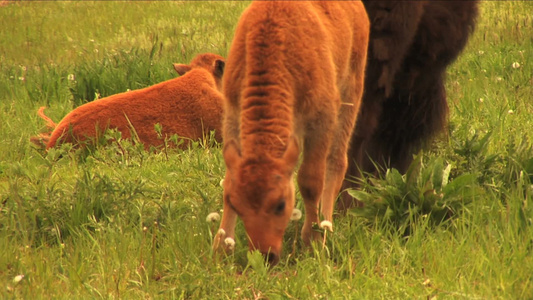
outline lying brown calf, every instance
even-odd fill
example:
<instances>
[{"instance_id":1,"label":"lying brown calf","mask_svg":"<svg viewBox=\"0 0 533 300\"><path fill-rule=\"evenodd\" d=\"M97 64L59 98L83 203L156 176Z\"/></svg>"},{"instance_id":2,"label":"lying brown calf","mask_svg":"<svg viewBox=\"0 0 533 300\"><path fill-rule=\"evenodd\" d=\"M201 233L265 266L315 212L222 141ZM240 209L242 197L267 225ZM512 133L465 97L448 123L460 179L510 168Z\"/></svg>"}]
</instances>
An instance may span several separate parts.
<instances>
[{"instance_id":1,"label":"lying brown calf","mask_svg":"<svg viewBox=\"0 0 533 300\"><path fill-rule=\"evenodd\" d=\"M332 230L332 218L334 202L341 187L347 166L347 149L362 98L369 29L369 21L362 3L357 1L256 1L242 14L230 51L224 78L225 112L223 127L224 148L223 153L227 169L224 181L224 211L221 225L213 246L231 250L237 216L241 217L249 239L249 247L261 251L272 265L278 262L284 233L294 207L293 174L301 152L304 157L298 173L298 184L304 201L306 214L301 236L307 244L322 237L311 227L319 222L325 229ZM324 220L321 224L319 213Z\"/></svg>"},{"instance_id":2,"label":"lying brown calf","mask_svg":"<svg viewBox=\"0 0 533 300\"><path fill-rule=\"evenodd\" d=\"M179 147L187 147L191 140L197 140L208 135L210 131L215 130L215 139L221 143L221 127L223 95L219 92L224 68L224 60L221 56L213 54L202 54L195 57L189 65L175 64L174 67L181 76L146 88L118 94L104 98L79 106L63 118L57 125L43 113L44 108L39 109L39 115L48 122L47 126L53 132L31 139L35 142L40 139L48 149L64 142L79 144L93 143L102 137L102 133L107 129L116 129L121 132L123 138L130 138L135 135L147 150L152 146L159 147L165 142L155 130L155 124L160 124L162 137L169 137L175 134L184 139L184 143Z\"/></svg>"}]
</instances>

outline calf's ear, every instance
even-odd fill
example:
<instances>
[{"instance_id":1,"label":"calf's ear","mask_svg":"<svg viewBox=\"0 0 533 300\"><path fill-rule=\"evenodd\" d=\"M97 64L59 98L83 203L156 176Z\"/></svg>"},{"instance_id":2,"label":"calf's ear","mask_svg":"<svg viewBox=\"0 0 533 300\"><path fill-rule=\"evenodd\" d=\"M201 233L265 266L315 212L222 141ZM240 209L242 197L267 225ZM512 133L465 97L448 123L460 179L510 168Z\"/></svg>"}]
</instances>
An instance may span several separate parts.
<instances>
[{"instance_id":1,"label":"calf's ear","mask_svg":"<svg viewBox=\"0 0 533 300\"><path fill-rule=\"evenodd\" d=\"M219 78L222 78L224 71L225 66L225 62L223 60L217 59L215 62L214 75Z\"/></svg>"},{"instance_id":2,"label":"calf's ear","mask_svg":"<svg viewBox=\"0 0 533 300\"><path fill-rule=\"evenodd\" d=\"M177 73L181 76L185 74L186 73L191 70L191 67L189 65L181 64L174 63L173 66Z\"/></svg>"},{"instance_id":3,"label":"calf's ear","mask_svg":"<svg viewBox=\"0 0 533 300\"><path fill-rule=\"evenodd\" d=\"M228 142L226 142L223 148L223 155L226 165L227 169L231 169L236 167L240 162L242 158L241 155L240 151L236 144L235 140L231 140Z\"/></svg>"},{"instance_id":4,"label":"calf's ear","mask_svg":"<svg viewBox=\"0 0 533 300\"><path fill-rule=\"evenodd\" d=\"M298 162L299 154L299 150L297 138L294 136L290 136L288 142L287 147L284 154L283 155L283 159L287 168L287 170L291 175Z\"/></svg>"}]
</instances>

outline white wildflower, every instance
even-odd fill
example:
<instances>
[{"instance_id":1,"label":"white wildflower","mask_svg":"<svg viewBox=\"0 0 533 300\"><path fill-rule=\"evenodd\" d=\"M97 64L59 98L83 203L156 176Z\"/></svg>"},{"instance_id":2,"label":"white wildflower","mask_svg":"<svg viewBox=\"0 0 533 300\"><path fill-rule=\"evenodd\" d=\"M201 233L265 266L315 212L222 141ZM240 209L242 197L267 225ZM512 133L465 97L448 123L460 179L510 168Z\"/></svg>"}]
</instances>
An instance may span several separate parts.
<instances>
[{"instance_id":1,"label":"white wildflower","mask_svg":"<svg viewBox=\"0 0 533 300\"><path fill-rule=\"evenodd\" d=\"M300 220L302 216L302 212L298 208L294 208L291 215L290 220L295 221Z\"/></svg>"},{"instance_id":2,"label":"white wildflower","mask_svg":"<svg viewBox=\"0 0 533 300\"><path fill-rule=\"evenodd\" d=\"M233 238L229 237L227 237L224 241L224 242L226 246L229 250L233 250L235 245L235 242Z\"/></svg>"},{"instance_id":3,"label":"white wildflower","mask_svg":"<svg viewBox=\"0 0 533 300\"><path fill-rule=\"evenodd\" d=\"M514 112L511 108L509 111L508 109L508 114L510 114L510 115L514 114Z\"/></svg>"},{"instance_id":4,"label":"white wildflower","mask_svg":"<svg viewBox=\"0 0 533 300\"><path fill-rule=\"evenodd\" d=\"M73 74L69 74L67 77L68 80L71 81L75 81L75 75Z\"/></svg>"},{"instance_id":5,"label":"white wildflower","mask_svg":"<svg viewBox=\"0 0 533 300\"><path fill-rule=\"evenodd\" d=\"M209 223L217 221L221 220L220 219L220 215L216 212L211 212L213 213L209 213L206 218L206 221Z\"/></svg>"},{"instance_id":6,"label":"white wildflower","mask_svg":"<svg viewBox=\"0 0 533 300\"><path fill-rule=\"evenodd\" d=\"M329 230L327 231L333 232L333 227L331 222L327 220L325 220L320 223L320 228L324 229L325 230Z\"/></svg>"},{"instance_id":7,"label":"white wildflower","mask_svg":"<svg viewBox=\"0 0 533 300\"><path fill-rule=\"evenodd\" d=\"M520 68L520 64L517 62L513 62L512 67L513 69L517 69Z\"/></svg>"},{"instance_id":8,"label":"white wildflower","mask_svg":"<svg viewBox=\"0 0 533 300\"><path fill-rule=\"evenodd\" d=\"M221 179L219 184L220 184L221 187L223 187L224 183L224 179Z\"/></svg>"},{"instance_id":9,"label":"white wildflower","mask_svg":"<svg viewBox=\"0 0 533 300\"><path fill-rule=\"evenodd\" d=\"M22 275L18 275L14 277L13 282L15 283L19 283L25 276L21 274Z\"/></svg>"},{"instance_id":10,"label":"white wildflower","mask_svg":"<svg viewBox=\"0 0 533 300\"><path fill-rule=\"evenodd\" d=\"M425 280L422 284L425 286L431 286L431 282L429 278Z\"/></svg>"},{"instance_id":11,"label":"white wildflower","mask_svg":"<svg viewBox=\"0 0 533 300\"><path fill-rule=\"evenodd\" d=\"M502 77L496 77L496 81L500 82L504 79Z\"/></svg>"},{"instance_id":12,"label":"white wildflower","mask_svg":"<svg viewBox=\"0 0 533 300\"><path fill-rule=\"evenodd\" d=\"M481 104L482 102L483 104L484 100L483 98L479 98L478 100Z\"/></svg>"},{"instance_id":13,"label":"white wildflower","mask_svg":"<svg viewBox=\"0 0 533 300\"><path fill-rule=\"evenodd\" d=\"M478 52L479 55L483 55L484 53L484 51L480 50Z\"/></svg>"},{"instance_id":14,"label":"white wildflower","mask_svg":"<svg viewBox=\"0 0 533 300\"><path fill-rule=\"evenodd\" d=\"M17 78L21 81L25 81L25 77L22 76Z\"/></svg>"}]
</instances>

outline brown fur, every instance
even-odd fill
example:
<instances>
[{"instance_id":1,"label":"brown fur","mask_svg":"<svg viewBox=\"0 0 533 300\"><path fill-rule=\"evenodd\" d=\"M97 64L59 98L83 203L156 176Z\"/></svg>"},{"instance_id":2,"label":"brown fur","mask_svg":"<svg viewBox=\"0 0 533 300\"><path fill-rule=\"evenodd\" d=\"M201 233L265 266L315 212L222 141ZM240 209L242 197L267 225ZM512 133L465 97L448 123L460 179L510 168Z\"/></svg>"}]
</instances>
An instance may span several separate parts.
<instances>
[{"instance_id":1,"label":"brown fur","mask_svg":"<svg viewBox=\"0 0 533 300\"><path fill-rule=\"evenodd\" d=\"M121 132L123 138L130 138L135 135L147 150L152 146L159 147L165 142L156 132L154 127L158 122L162 127L162 138L169 137L175 134L185 139L181 147L186 147L191 140L197 140L208 135L211 130L215 130L215 139L221 143L221 125L223 96L220 92L224 61L221 56L213 54L203 54L195 57L189 65L175 64L174 67L181 77L169 80L143 89L118 94L91 102L78 107L71 112L56 126L51 119L45 116L43 112L44 108L40 108L38 114L48 122L47 126L54 130L49 134L43 134L31 140L35 142L44 141L47 149L66 142L79 144L90 143L98 140L106 129L116 129Z\"/></svg>"},{"instance_id":2,"label":"brown fur","mask_svg":"<svg viewBox=\"0 0 533 300\"><path fill-rule=\"evenodd\" d=\"M319 223L319 207L324 220L332 221L334 201L342 184L347 165L346 151L359 108L362 93L369 29L368 19L362 3L355 1L255 1L242 15L231 47L224 79L224 93L226 98L223 134L225 145L223 151L227 169L224 184L224 213L221 224L221 229L215 238L214 249L221 247L225 238L233 238L237 215L242 219L249 238L250 249L259 249L273 265L278 261L284 233L294 206L293 173L301 151L304 157L298 173L298 184L305 203L306 217L302 232L303 241L308 244L321 236L311 228L314 223Z\"/></svg>"},{"instance_id":3,"label":"brown fur","mask_svg":"<svg viewBox=\"0 0 533 300\"><path fill-rule=\"evenodd\" d=\"M380 168L394 167L404 173L412 161L413 154L445 127L448 109L444 84L446 67L455 60L464 47L473 28L477 12L477 1L385 1L363 0L369 16L371 27L365 88L360 114L351 142L349 166L344 188L357 188L356 178L361 177L361 172L377 174L376 165ZM345 192L337 207L343 210L349 208L358 203Z\"/></svg>"}]
</instances>

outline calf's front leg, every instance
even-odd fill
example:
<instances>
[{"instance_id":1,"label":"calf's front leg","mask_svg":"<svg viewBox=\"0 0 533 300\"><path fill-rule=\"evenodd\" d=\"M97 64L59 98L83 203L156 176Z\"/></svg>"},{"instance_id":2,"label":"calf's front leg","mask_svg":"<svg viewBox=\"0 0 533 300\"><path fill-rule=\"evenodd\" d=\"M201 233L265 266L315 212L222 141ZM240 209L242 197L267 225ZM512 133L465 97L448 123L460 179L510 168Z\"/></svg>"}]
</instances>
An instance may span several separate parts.
<instances>
[{"instance_id":1,"label":"calf's front leg","mask_svg":"<svg viewBox=\"0 0 533 300\"><path fill-rule=\"evenodd\" d=\"M215 253L221 251L225 253L230 253L234 250L235 234L235 228L237 219L237 215L235 211L227 204L225 199L223 206L223 213L221 223L219 229L214 238L213 245L213 249Z\"/></svg>"}]
</instances>

